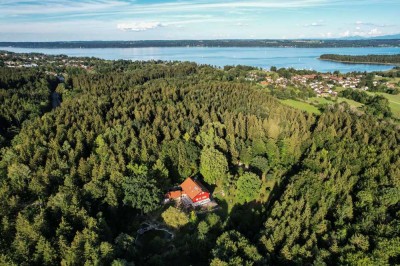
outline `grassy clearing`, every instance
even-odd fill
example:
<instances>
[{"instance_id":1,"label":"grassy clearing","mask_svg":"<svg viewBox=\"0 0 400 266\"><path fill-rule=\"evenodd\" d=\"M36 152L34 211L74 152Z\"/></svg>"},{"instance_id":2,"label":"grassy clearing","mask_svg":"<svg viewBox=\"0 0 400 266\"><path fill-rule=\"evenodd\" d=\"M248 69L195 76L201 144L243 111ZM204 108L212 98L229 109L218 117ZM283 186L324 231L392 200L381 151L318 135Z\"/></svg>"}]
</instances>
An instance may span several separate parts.
<instances>
[{"instance_id":1,"label":"grassy clearing","mask_svg":"<svg viewBox=\"0 0 400 266\"><path fill-rule=\"evenodd\" d=\"M357 108L363 106L363 104L353 100L341 97L338 97L337 100L339 102L347 102L349 105Z\"/></svg>"},{"instance_id":2,"label":"grassy clearing","mask_svg":"<svg viewBox=\"0 0 400 266\"><path fill-rule=\"evenodd\" d=\"M336 100L332 100L322 97L313 97L308 99L311 104L333 104L337 101L339 103L343 102L347 102L350 106L352 106L356 108L363 106L364 105L360 103L355 101L340 97L339 96Z\"/></svg>"},{"instance_id":3,"label":"grassy clearing","mask_svg":"<svg viewBox=\"0 0 400 266\"><path fill-rule=\"evenodd\" d=\"M274 188L276 184L276 181L274 180L266 180L268 181L264 181L260 190L260 202L266 203L267 202L270 200L271 192Z\"/></svg>"},{"instance_id":4,"label":"grassy clearing","mask_svg":"<svg viewBox=\"0 0 400 266\"><path fill-rule=\"evenodd\" d=\"M400 82L400 78L398 77L395 78L387 77L376 76L375 79L378 80L386 80L390 83L398 84L396 83Z\"/></svg>"},{"instance_id":5,"label":"grassy clearing","mask_svg":"<svg viewBox=\"0 0 400 266\"><path fill-rule=\"evenodd\" d=\"M214 191L213 197L218 203L225 213L225 214L229 214L232 210L235 205L237 204L236 191L234 186L232 186L226 191L225 192L221 185L219 187L218 184Z\"/></svg>"},{"instance_id":6,"label":"grassy clearing","mask_svg":"<svg viewBox=\"0 0 400 266\"><path fill-rule=\"evenodd\" d=\"M330 104L334 103L333 101L326 99L328 98L320 97L312 97L308 99L309 102L313 104Z\"/></svg>"},{"instance_id":7,"label":"grassy clearing","mask_svg":"<svg viewBox=\"0 0 400 266\"><path fill-rule=\"evenodd\" d=\"M288 106L304 111L315 114L320 114L321 112L314 106L308 103L296 100L288 99L284 100L278 100L282 103Z\"/></svg>"},{"instance_id":8,"label":"grassy clearing","mask_svg":"<svg viewBox=\"0 0 400 266\"><path fill-rule=\"evenodd\" d=\"M346 88L339 86L341 87L335 87L335 89L334 90L338 92L338 93L342 91L346 90Z\"/></svg>"},{"instance_id":9,"label":"grassy clearing","mask_svg":"<svg viewBox=\"0 0 400 266\"><path fill-rule=\"evenodd\" d=\"M381 95L388 99L389 101L389 105L394 116L395 117L399 119L400 119L400 94L395 95L379 92L368 92L368 94L373 95Z\"/></svg>"}]
</instances>

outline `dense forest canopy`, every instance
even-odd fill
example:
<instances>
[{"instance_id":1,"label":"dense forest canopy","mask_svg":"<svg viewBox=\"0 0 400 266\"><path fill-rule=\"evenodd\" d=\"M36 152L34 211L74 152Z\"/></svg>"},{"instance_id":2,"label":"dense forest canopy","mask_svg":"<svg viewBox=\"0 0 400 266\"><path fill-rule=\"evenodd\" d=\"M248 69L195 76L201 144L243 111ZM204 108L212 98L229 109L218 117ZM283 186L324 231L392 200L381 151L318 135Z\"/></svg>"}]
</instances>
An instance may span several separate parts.
<instances>
[{"instance_id":1,"label":"dense forest canopy","mask_svg":"<svg viewBox=\"0 0 400 266\"><path fill-rule=\"evenodd\" d=\"M11 139L18 131L24 121L41 115L45 112L50 110L50 94L52 90L54 90L56 83L56 78L46 75L42 72L32 69L14 69L2 67L0 69L0 146L2 141Z\"/></svg>"},{"instance_id":2,"label":"dense forest canopy","mask_svg":"<svg viewBox=\"0 0 400 266\"><path fill-rule=\"evenodd\" d=\"M360 63L381 64L392 64L399 65L400 63L400 54L390 55L348 55L328 54L322 54L319 59L326 60L337 61L341 62L352 63Z\"/></svg>"},{"instance_id":3,"label":"dense forest canopy","mask_svg":"<svg viewBox=\"0 0 400 266\"><path fill-rule=\"evenodd\" d=\"M55 42L0 42L0 47L40 48L129 48L152 47L184 47L188 46L211 47L287 47L310 48L349 47L400 47L400 39L377 39L355 40L318 40L308 39L300 40L264 39L227 39L225 40L153 40L131 41L77 41Z\"/></svg>"},{"instance_id":4,"label":"dense forest canopy","mask_svg":"<svg viewBox=\"0 0 400 266\"><path fill-rule=\"evenodd\" d=\"M148 62L110 61L81 58L86 67L56 65L52 58L47 65L29 69L0 67L1 136L0 179L0 265L144 265L247 265L310 264L321 265L391 265L400 263L400 127L387 117L353 110L345 103L327 106L319 117L283 105L266 90L245 79L248 73L257 69L240 66L221 69L187 62ZM216 211L189 211L162 203L163 194L189 176L196 177L212 192L219 207ZM138 234L144 223L156 223L174 237L160 235ZM62 105L50 111L51 101L50 94L56 92L62 99ZM353 97L365 97L365 102L374 100L362 94Z\"/></svg>"}]
</instances>

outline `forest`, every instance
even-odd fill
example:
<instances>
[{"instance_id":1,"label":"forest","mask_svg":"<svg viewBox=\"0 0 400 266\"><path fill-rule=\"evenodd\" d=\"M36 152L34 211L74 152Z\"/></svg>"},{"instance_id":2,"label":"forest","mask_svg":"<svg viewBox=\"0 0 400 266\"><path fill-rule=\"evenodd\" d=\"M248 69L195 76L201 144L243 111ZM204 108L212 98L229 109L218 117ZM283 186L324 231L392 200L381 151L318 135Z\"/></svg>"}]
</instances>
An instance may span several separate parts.
<instances>
[{"instance_id":1,"label":"forest","mask_svg":"<svg viewBox=\"0 0 400 266\"><path fill-rule=\"evenodd\" d=\"M188 46L203 47L286 47L309 48L325 48L348 47L400 47L400 39L375 39L353 40L344 40L326 39L322 40L306 39L302 40L262 39L227 39L225 40L150 40L128 41L75 41L53 42L0 42L0 47L36 48L122 48L132 48L155 47L184 47Z\"/></svg>"},{"instance_id":2,"label":"forest","mask_svg":"<svg viewBox=\"0 0 400 266\"><path fill-rule=\"evenodd\" d=\"M219 68L187 62L152 62L112 61L80 58L90 69L68 65L60 66L52 56L47 65L34 68L18 68L0 67L0 149L0 265L214 265L400 265L400 126L391 117L384 99L362 94L353 95L348 91L341 92L347 97L359 98L366 103L364 112L353 109L345 102L326 106L320 115L311 114L283 105L268 91L243 77L254 68L242 66ZM186 210L170 204L162 205L164 194L189 176L198 178L212 193L220 208L213 211ZM174 237L148 234L145 240L139 233L144 223L157 223ZM63 101L59 107L51 108L51 93L58 93Z\"/></svg>"},{"instance_id":3,"label":"forest","mask_svg":"<svg viewBox=\"0 0 400 266\"><path fill-rule=\"evenodd\" d=\"M399 65L400 63L400 54L390 55L347 55L327 54L322 54L320 57L321 60L326 60L342 62L349 63L356 63L377 64L388 64Z\"/></svg>"},{"instance_id":4,"label":"forest","mask_svg":"<svg viewBox=\"0 0 400 266\"><path fill-rule=\"evenodd\" d=\"M51 107L49 100L51 92L52 92L57 84L56 78L46 75L42 72L32 69L13 69L4 67L0 67L0 100L1 104L0 109L0 145L5 141L9 140L18 133L24 121L41 115L45 112L50 111Z\"/></svg>"}]
</instances>

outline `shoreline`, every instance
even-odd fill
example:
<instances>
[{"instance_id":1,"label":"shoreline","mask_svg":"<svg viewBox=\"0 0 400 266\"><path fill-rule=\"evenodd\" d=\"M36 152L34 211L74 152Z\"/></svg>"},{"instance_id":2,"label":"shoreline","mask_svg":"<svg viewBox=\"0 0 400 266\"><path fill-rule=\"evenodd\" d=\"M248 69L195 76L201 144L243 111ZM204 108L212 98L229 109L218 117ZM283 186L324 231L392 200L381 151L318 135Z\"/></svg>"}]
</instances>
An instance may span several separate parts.
<instances>
[{"instance_id":1,"label":"shoreline","mask_svg":"<svg viewBox=\"0 0 400 266\"><path fill-rule=\"evenodd\" d=\"M395 66L400 66L400 63L391 63L375 62L371 62L353 61L347 61L331 59L326 59L318 57L319 60L335 62L349 64L359 64L376 65L385 65L392 66L397 67Z\"/></svg>"}]
</instances>

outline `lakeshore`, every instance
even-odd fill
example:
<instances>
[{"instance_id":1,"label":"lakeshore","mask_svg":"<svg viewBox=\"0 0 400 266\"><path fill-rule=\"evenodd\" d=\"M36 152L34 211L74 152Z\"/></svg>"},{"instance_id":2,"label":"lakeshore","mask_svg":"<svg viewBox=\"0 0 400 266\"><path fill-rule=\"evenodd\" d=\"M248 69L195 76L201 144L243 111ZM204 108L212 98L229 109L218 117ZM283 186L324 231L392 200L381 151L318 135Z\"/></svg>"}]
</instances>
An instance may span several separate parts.
<instances>
[{"instance_id":1,"label":"lakeshore","mask_svg":"<svg viewBox=\"0 0 400 266\"><path fill-rule=\"evenodd\" d=\"M268 69L272 66L279 68L288 68L312 70L323 72L333 72L337 70L342 73L359 72L385 71L391 69L392 65L360 64L346 64L338 62L319 60L317 59L323 54L365 55L372 54L391 55L400 53L400 47L368 48L317 48L313 49L305 48L255 48L249 47L245 48L189 47L159 48L103 48L71 49L50 49L28 48L0 47L0 50L21 53L41 53L49 55L58 55L62 54L74 57L95 57L110 60L120 60L145 61L152 60L175 61L188 61L222 67L229 65L244 65Z\"/></svg>"}]
</instances>

